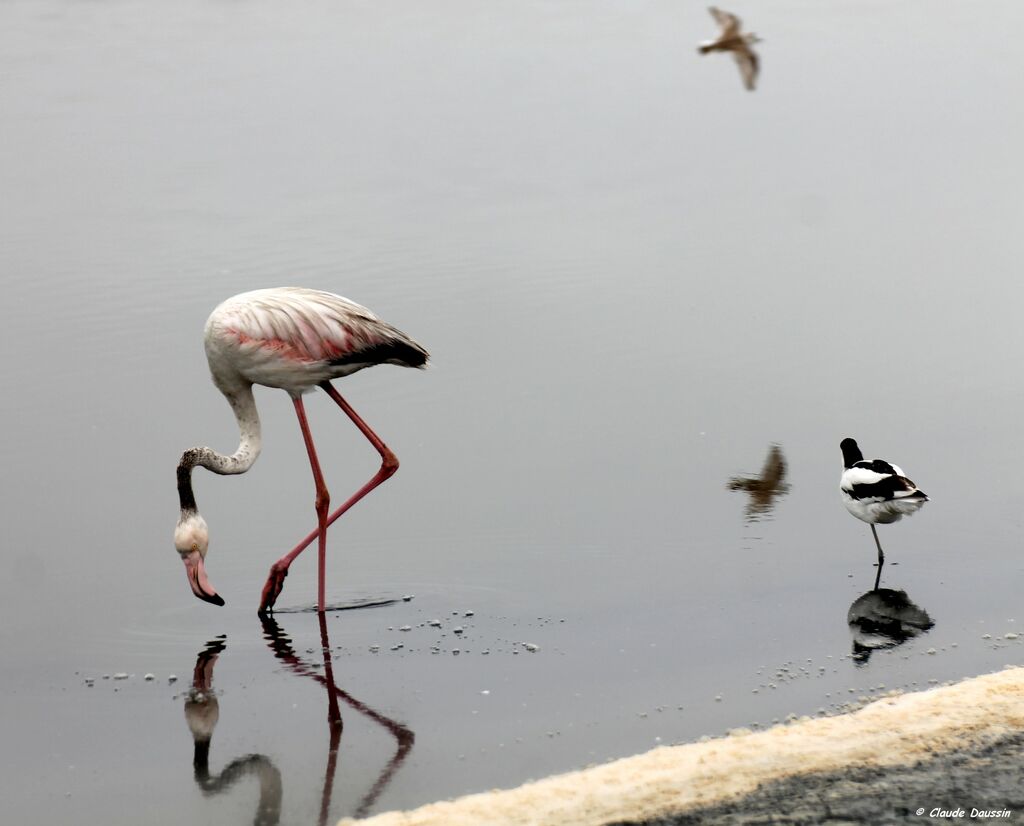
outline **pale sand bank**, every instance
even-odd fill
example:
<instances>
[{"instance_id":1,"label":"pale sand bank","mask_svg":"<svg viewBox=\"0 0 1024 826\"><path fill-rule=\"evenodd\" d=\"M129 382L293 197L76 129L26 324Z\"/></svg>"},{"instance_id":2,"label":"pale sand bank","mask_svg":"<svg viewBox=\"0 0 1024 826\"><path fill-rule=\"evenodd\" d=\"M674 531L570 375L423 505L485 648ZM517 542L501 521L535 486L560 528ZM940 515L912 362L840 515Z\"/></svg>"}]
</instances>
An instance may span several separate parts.
<instances>
[{"instance_id":1,"label":"pale sand bank","mask_svg":"<svg viewBox=\"0 0 1024 826\"><path fill-rule=\"evenodd\" d=\"M1024 668L1018 667L926 691L882 698L853 713L680 746L665 747L589 769L554 776L509 790L483 793L431 804L410 811L386 813L359 821L344 819L338 826L477 826L588 826L661 818L749 793L760 784L803 774L836 771L853 767L880 767L910 764L943 753L983 745L1024 730Z\"/></svg>"}]
</instances>

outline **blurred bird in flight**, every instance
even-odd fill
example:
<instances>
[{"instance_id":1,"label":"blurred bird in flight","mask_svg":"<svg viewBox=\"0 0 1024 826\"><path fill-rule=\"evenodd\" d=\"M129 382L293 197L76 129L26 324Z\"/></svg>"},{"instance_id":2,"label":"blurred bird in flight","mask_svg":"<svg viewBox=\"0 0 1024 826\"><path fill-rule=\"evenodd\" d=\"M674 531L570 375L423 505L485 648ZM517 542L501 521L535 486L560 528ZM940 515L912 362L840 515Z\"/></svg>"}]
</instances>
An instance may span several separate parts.
<instances>
[{"instance_id":1,"label":"blurred bird in flight","mask_svg":"<svg viewBox=\"0 0 1024 826\"><path fill-rule=\"evenodd\" d=\"M718 39L703 42L698 49L701 54L717 51L722 52L731 52L739 67L745 87L749 90L754 90L759 70L759 60L757 54L751 49L752 45L761 41L754 33L741 33L741 22L738 16L711 6L708 10L722 29Z\"/></svg>"}]
</instances>

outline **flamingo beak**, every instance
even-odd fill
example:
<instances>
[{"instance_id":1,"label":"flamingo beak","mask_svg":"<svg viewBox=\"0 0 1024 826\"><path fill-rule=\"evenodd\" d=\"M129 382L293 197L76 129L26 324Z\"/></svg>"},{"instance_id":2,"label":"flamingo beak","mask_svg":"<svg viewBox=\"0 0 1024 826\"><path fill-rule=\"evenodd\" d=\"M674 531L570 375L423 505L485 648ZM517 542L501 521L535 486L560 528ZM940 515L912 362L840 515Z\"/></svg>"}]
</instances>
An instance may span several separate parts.
<instances>
[{"instance_id":1,"label":"flamingo beak","mask_svg":"<svg viewBox=\"0 0 1024 826\"><path fill-rule=\"evenodd\" d=\"M216 592L206 575L203 561L198 551L193 551L182 557L185 566L188 580L193 593L201 600L220 606L225 605L224 601Z\"/></svg>"}]
</instances>

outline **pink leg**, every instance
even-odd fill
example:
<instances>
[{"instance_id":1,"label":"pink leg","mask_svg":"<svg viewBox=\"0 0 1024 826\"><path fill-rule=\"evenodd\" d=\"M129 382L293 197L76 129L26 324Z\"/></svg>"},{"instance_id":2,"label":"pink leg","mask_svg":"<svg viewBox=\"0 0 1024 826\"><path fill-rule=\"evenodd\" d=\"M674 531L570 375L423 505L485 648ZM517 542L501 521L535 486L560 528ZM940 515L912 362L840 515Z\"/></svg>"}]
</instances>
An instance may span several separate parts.
<instances>
[{"instance_id":1,"label":"pink leg","mask_svg":"<svg viewBox=\"0 0 1024 826\"><path fill-rule=\"evenodd\" d=\"M325 484L301 397L300 395L293 400L312 469L316 488L315 508L318 520L318 527L314 534L319 540L318 545L318 612L323 612L325 605L325 571L327 518L330 501L330 495Z\"/></svg>"},{"instance_id":2,"label":"pink leg","mask_svg":"<svg viewBox=\"0 0 1024 826\"><path fill-rule=\"evenodd\" d=\"M329 382L324 381L320 386L339 406L367 438L382 457L381 467L374 476L334 512L320 520L322 524L309 534L295 547L273 565L263 590L260 613L271 610L281 590L291 562L316 539L320 536L320 569L318 611L324 611L323 599L326 538L326 529L344 513L376 487L395 473L399 466L397 457L358 415ZM320 490L327 494L312 446L312 442L300 400L295 400L300 419L314 471L314 477L318 479L318 518L320 518ZM326 513L327 504L323 506Z\"/></svg>"}]
</instances>

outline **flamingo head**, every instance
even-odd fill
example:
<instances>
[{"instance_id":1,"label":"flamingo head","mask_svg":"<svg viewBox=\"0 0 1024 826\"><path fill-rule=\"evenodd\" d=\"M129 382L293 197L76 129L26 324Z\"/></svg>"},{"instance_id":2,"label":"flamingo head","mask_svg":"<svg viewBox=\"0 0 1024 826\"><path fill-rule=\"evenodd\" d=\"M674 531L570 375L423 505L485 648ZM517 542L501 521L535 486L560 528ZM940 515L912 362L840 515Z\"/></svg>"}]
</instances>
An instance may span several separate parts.
<instances>
[{"instance_id":1,"label":"flamingo head","mask_svg":"<svg viewBox=\"0 0 1024 826\"><path fill-rule=\"evenodd\" d=\"M206 576L204 562L208 547L208 531L206 522L197 511L183 511L175 530L174 540L176 548L185 566L188 580L193 593L200 599L220 606L224 605L224 600L218 595Z\"/></svg>"}]
</instances>

